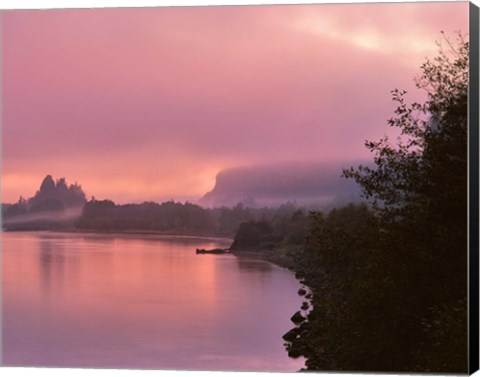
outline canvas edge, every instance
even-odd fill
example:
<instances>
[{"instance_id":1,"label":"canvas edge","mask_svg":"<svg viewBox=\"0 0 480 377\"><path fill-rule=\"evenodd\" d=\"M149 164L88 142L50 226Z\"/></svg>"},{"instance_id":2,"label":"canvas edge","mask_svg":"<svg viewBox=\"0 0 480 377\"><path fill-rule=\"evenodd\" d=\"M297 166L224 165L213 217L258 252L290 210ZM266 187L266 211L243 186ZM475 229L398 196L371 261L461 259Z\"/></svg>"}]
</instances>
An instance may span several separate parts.
<instances>
[{"instance_id":1,"label":"canvas edge","mask_svg":"<svg viewBox=\"0 0 480 377\"><path fill-rule=\"evenodd\" d=\"M469 91L468 95L469 101L468 118L469 146L469 213L468 217L469 231L469 240L468 255L469 259L468 270L469 275L468 312L468 373L473 374L479 370L479 320L480 316L479 311L479 195L479 32L479 7L474 3L469 1L469 40L470 44L469 61ZM4 12L13 9L5 8L0 10L0 126L3 117L2 84L3 75L2 68L2 17ZM0 198L2 193L2 170L3 160L0 156ZM0 154L3 155L2 141L2 127L0 127ZM2 268L2 256L1 234L0 235L0 272ZM2 361L2 342L0 341L0 367L4 368ZM0 324L2 320L1 300L2 294L0 285ZM2 338L2 326L0 326L0 339ZM390 1L384 0L380 3L389 3ZM323 373L331 373L335 374L335 370ZM2 218L0 212L0 226L2 223ZM409 0L400 2L413 2ZM256 4L260 6L269 4ZM324 4L329 2L317 3ZM83 370L78 368L79 372Z\"/></svg>"},{"instance_id":2,"label":"canvas edge","mask_svg":"<svg viewBox=\"0 0 480 377\"><path fill-rule=\"evenodd\" d=\"M469 327L468 347L469 351L468 370L471 375L479 369L479 249L479 7L470 1L469 18L469 36L470 40L469 73L469 181L469 297L469 317L468 321Z\"/></svg>"}]
</instances>

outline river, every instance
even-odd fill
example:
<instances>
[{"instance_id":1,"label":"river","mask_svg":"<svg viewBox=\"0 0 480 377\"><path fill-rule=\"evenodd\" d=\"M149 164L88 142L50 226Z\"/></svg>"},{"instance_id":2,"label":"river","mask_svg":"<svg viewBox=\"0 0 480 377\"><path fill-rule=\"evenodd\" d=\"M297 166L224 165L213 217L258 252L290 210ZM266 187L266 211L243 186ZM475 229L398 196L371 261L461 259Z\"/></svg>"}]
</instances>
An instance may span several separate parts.
<instances>
[{"instance_id":1,"label":"river","mask_svg":"<svg viewBox=\"0 0 480 377\"><path fill-rule=\"evenodd\" d=\"M30 366L151 369L294 372L303 367L303 359L290 359L283 346L282 335L292 327L289 317L302 305L297 293L299 284L291 272L259 259L229 255L195 255L195 248L229 247L230 240L187 237L36 232L2 232L2 310L2 363L7 366Z\"/></svg>"}]
</instances>

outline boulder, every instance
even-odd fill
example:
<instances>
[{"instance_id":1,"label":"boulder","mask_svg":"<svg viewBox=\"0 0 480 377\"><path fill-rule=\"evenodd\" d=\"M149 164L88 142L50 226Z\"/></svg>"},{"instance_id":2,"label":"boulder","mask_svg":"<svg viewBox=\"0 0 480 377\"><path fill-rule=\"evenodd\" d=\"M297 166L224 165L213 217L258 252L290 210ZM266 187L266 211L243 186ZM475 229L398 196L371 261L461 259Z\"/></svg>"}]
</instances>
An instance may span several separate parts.
<instances>
[{"instance_id":1,"label":"boulder","mask_svg":"<svg viewBox=\"0 0 480 377\"><path fill-rule=\"evenodd\" d=\"M295 348L292 348L288 349L288 356L295 359L300 357L301 355L302 357L302 353L299 349Z\"/></svg>"},{"instance_id":2,"label":"boulder","mask_svg":"<svg viewBox=\"0 0 480 377\"><path fill-rule=\"evenodd\" d=\"M296 324L298 324L306 320L306 318L302 315L300 311L298 311L291 317L291 321Z\"/></svg>"},{"instance_id":3,"label":"boulder","mask_svg":"<svg viewBox=\"0 0 480 377\"><path fill-rule=\"evenodd\" d=\"M291 342L297 338L300 332L300 329L298 328L293 328L283 335L282 338L286 341Z\"/></svg>"}]
</instances>

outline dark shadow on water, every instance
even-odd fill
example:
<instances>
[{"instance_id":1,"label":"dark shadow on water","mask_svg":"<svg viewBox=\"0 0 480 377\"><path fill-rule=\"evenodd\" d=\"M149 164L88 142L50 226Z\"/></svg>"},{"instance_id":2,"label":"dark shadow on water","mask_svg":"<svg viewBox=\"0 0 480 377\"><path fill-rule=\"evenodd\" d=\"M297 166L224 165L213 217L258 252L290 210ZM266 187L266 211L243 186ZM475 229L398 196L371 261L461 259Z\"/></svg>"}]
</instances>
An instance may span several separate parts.
<instances>
[{"instance_id":1,"label":"dark shadow on water","mask_svg":"<svg viewBox=\"0 0 480 377\"><path fill-rule=\"evenodd\" d=\"M244 256L239 256L236 258L239 269L250 272L271 273L273 266L269 263L263 260L256 257Z\"/></svg>"}]
</instances>

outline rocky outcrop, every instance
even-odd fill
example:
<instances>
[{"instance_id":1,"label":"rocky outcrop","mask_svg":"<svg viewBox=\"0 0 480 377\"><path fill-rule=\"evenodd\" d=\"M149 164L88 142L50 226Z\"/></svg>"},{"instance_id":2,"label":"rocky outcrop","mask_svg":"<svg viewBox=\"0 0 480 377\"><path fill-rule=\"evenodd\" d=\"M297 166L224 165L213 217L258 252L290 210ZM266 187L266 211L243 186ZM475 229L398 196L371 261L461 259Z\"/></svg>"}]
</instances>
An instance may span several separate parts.
<instances>
[{"instance_id":1,"label":"rocky outcrop","mask_svg":"<svg viewBox=\"0 0 480 377\"><path fill-rule=\"evenodd\" d=\"M73 218L78 217L82 209L86 202L86 198L81 186L76 183L68 186L64 177L55 181L51 175L47 175L42 182L39 189L34 196L27 200L20 196L18 203L2 205L3 225L5 229L26 230L48 229L55 228L62 226L67 222L71 222Z\"/></svg>"},{"instance_id":2,"label":"rocky outcrop","mask_svg":"<svg viewBox=\"0 0 480 377\"><path fill-rule=\"evenodd\" d=\"M51 175L47 175L42 182L40 188L33 197L28 200L29 212L52 211L52 210L56 211L64 209L83 206L86 202L86 198L81 186L76 183L68 186L66 182L65 178L59 178L56 183Z\"/></svg>"}]
</instances>

